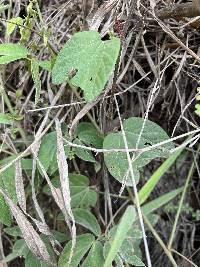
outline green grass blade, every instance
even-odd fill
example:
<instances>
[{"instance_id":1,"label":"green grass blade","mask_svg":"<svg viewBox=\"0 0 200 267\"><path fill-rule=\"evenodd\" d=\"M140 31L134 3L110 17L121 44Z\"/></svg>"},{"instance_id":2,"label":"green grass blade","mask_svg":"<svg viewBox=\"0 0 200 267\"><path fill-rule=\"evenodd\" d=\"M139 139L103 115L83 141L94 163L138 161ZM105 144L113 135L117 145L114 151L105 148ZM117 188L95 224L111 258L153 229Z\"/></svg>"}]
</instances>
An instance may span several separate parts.
<instances>
[{"instance_id":1,"label":"green grass blade","mask_svg":"<svg viewBox=\"0 0 200 267\"><path fill-rule=\"evenodd\" d=\"M159 197L154 200L153 200L142 206L141 210L144 215L147 215L156 210L167 203L168 202L174 198L180 193L182 192L183 188L184 187L181 187L177 189L163 195Z\"/></svg>"},{"instance_id":2,"label":"green grass blade","mask_svg":"<svg viewBox=\"0 0 200 267\"><path fill-rule=\"evenodd\" d=\"M132 225L135 220L136 216L136 212L133 206L128 206L124 214L123 215L121 220L117 228L117 230L113 240L110 245L110 248L106 257L103 267L109 267L116 256L123 242L126 237L128 232L132 226Z\"/></svg>"},{"instance_id":3,"label":"green grass blade","mask_svg":"<svg viewBox=\"0 0 200 267\"><path fill-rule=\"evenodd\" d=\"M183 150L185 148L180 148L182 149L179 149L174 153L166 160L162 163L162 164L153 174L150 178L141 189L139 192L138 197L139 195L140 204L143 204L149 196L155 187L158 183L161 178L167 171L172 165Z\"/></svg>"}]
</instances>

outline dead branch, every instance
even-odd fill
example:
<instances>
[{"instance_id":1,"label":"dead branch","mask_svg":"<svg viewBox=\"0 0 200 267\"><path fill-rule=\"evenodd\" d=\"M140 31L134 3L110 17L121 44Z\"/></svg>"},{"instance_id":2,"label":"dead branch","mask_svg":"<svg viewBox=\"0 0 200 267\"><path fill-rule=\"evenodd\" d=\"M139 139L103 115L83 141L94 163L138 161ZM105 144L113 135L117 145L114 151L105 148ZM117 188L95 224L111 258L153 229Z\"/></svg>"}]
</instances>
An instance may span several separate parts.
<instances>
[{"instance_id":1,"label":"dead branch","mask_svg":"<svg viewBox=\"0 0 200 267\"><path fill-rule=\"evenodd\" d=\"M156 14L158 18L163 19L173 18L177 19L186 17L191 18L198 16L200 16L200 0L192 0L194 1L180 4L173 4L162 9L157 11Z\"/></svg>"}]
</instances>

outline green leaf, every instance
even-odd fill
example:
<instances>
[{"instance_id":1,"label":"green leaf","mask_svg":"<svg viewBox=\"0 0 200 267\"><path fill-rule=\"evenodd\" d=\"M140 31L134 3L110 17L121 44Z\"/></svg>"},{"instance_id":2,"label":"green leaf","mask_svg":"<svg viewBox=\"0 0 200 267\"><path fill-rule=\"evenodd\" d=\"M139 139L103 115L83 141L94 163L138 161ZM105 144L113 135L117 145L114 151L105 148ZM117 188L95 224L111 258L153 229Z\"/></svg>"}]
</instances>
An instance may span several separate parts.
<instances>
[{"instance_id":1,"label":"green leaf","mask_svg":"<svg viewBox=\"0 0 200 267\"><path fill-rule=\"evenodd\" d=\"M29 252L25 259L25 267L34 267L32 266L37 267L52 267L52 265L48 265L48 264L42 261L35 256L30 252Z\"/></svg>"},{"instance_id":2,"label":"green leaf","mask_svg":"<svg viewBox=\"0 0 200 267\"><path fill-rule=\"evenodd\" d=\"M102 244L98 241L96 241L92 246L89 253L87 257L82 265L82 267L98 267L103 266L104 261L103 252L103 248Z\"/></svg>"},{"instance_id":3,"label":"green leaf","mask_svg":"<svg viewBox=\"0 0 200 267\"><path fill-rule=\"evenodd\" d=\"M82 207L86 208L90 206L94 207L96 205L97 199L97 193L89 187L89 181L88 177L82 175L76 174L69 174L70 189L71 197L71 207L73 208ZM55 177L55 178L51 180L52 184L56 187L60 187L60 182L58 177ZM42 191L46 193L46 194L51 195L51 192L48 186L49 185L45 185Z\"/></svg>"},{"instance_id":4,"label":"green leaf","mask_svg":"<svg viewBox=\"0 0 200 267\"><path fill-rule=\"evenodd\" d=\"M114 237L110 244L110 248L106 256L104 265L102 266L105 267L109 267L116 256L122 244L126 237L128 232L132 226L132 225L136 218L136 212L133 206L128 206L122 217L120 222L118 226Z\"/></svg>"},{"instance_id":5,"label":"green leaf","mask_svg":"<svg viewBox=\"0 0 200 267\"><path fill-rule=\"evenodd\" d=\"M8 227L3 229L6 234L16 237L21 237L22 235L20 228L16 226L12 227Z\"/></svg>"},{"instance_id":6,"label":"green leaf","mask_svg":"<svg viewBox=\"0 0 200 267\"><path fill-rule=\"evenodd\" d=\"M42 139L39 152L39 159L47 172L51 175L58 169L57 158L56 152L57 150L57 143L56 132L54 131L45 135ZM66 158L67 158L70 152L70 150L69 146L65 146L64 148L66 156Z\"/></svg>"},{"instance_id":7,"label":"green leaf","mask_svg":"<svg viewBox=\"0 0 200 267\"><path fill-rule=\"evenodd\" d=\"M135 255L128 254L127 251L124 251L124 253L119 255L121 255L121 256L125 261L126 262L135 266L145 266L145 265L140 258Z\"/></svg>"},{"instance_id":8,"label":"green leaf","mask_svg":"<svg viewBox=\"0 0 200 267\"><path fill-rule=\"evenodd\" d=\"M45 70L49 71L50 73L52 69L52 65L51 61L47 60L43 60L45 61L39 61L39 66Z\"/></svg>"},{"instance_id":9,"label":"green leaf","mask_svg":"<svg viewBox=\"0 0 200 267\"><path fill-rule=\"evenodd\" d=\"M97 130L92 123L86 122L83 122L79 123L76 129L76 134L80 140L84 143L88 145L91 145L97 148L102 148L103 144L103 135L100 134Z\"/></svg>"},{"instance_id":10,"label":"green leaf","mask_svg":"<svg viewBox=\"0 0 200 267\"><path fill-rule=\"evenodd\" d=\"M24 240L25 239L20 239L16 241L13 247L13 254L14 252L17 256L21 256L26 257L29 251L29 250Z\"/></svg>"},{"instance_id":11,"label":"green leaf","mask_svg":"<svg viewBox=\"0 0 200 267\"><path fill-rule=\"evenodd\" d=\"M128 233L118 253L123 260L123 261L133 265L136 266L144 266L144 264L140 259L142 255L140 247L140 245L142 237L142 232L138 229L141 228L137 225L136 221L133 225L133 226Z\"/></svg>"},{"instance_id":12,"label":"green leaf","mask_svg":"<svg viewBox=\"0 0 200 267\"><path fill-rule=\"evenodd\" d=\"M81 207L86 208L90 206L94 207L96 205L97 199L97 193L93 190L90 189L90 187L77 186L75 187L71 187L71 204L72 208L79 207Z\"/></svg>"},{"instance_id":13,"label":"green leaf","mask_svg":"<svg viewBox=\"0 0 200 267\"><path fill-rule=\"evenodd\" d=\"M87 176L79 174L74 173L70 173L69 176L70 187L71 186L75 186L73 187L80 186L89 186L89 178Z\"/></svg>"},{"instance_id":14,"label":"green leaf","mask_svg":"<svg viewBox=\"0 0 200 267\"><path fill-rule=\"evenodd\" d=\"M60 232L55 230L53 230L51 231L56 240L61 243L66 242L68 239L69 241L69 236L65 233Z\"/></svg>"},{"instance_id":15,"label":"green leaf","mask_svg":"<svg viewBox=\"0 0 200 267\"><path fill-rule=\"evenodd\" d=\"M77 208L78 209L73 209L73 213L76 223L77 223L83 226L88 229L97 236L99 236L101 234L101 230L97 220L93 214L89 211L85 209Z\"/></svg>"},{"instance_id":16,"label":"green leaf","mask_svg":"<svg viewBox=\"0 0 200 267\"><path fill-rule=\"evenodd\" d=\"M25 239L18 239L20 240L16 240L14 244L12 249L12 253L11 253L7 256L6 256L4 260L5 262L9 262L18 257L23 257L25 258L28 254L30 252L24 240Z\"/></svg>"},{"instance_id":17,"label":"green leaf","mask_svg":"<svg viewBox=\"0 0 200 267\"><path fill-rule=\"evenodd\" d=\"M153 174L145 184L140 190L138 196L139 196L140 204L143 204L145 201L149 196L159 181L167 171L172 165L175 161L179 155L180 155L184 148L180 148L182 149L179 149L174 153L166 160L165 160L162 164Z\"/></svg>"},{"instance_id":18,"label":"green leaf","mask_svg":"<svg viewBox=\"0 0 200 267\"><path fill-rule=\"evenodd\" d=\"M51 164L55 154L56 154L56 146L57 142L56 137L56 132L52 132L47 134L42 138L42 141L40 146L39 155L39 159L46 171L48 170Z\"/></svg>"},{"instance_id":19,"label":"green leaf","mask_svg":"<svg viewBox=\"0 0 200 267\"><path fill-rule=\"evenodd\" d=\"M139 259L142 255L140 248L141 238L139 239L135 239L132 235L128 233L127 237L126 238L122 244L122 245L118 253L123 258L125 262L131 263L132 258L133 256L133 261L135 258L134 256L137 256Z\"/></svg>"},{"instance_id":20,"label":"green leaf","mask_svg":"<svg viewBox=\"0 0 200 267\"><path fill-rule=\"evenodd\" d=\"M71 204L72 208L79 207L81 207L86 208L92 206L93 208L96 204L97 200L97 194L93 189L89 187L89 181L88 177L82 175L76 174L70 174L69 176L70 186L71 200Z\"/></svg>"},{"instance_id":21,"label":"green leaf","mask_svg":"<svg viewBox=\"0 0 200 267\"><path fill-rule=\"evenodd\" d=\"M89 186L89 181L88 177L80 174L70 173L69 174L69 179L70 189L71 187L76 194L77 190L78 187L78 190L81 186L81 189ZM59 177L53 177L55 178L51 179L52 184L56 187L60 187L60 182ZM49 195L51 195L51 192L47 184L43 188L43 192L44 192ZM71 192L72 194L74 193L72 192Z\"/></svg>"},{"instance_id":22,"label":"green leaf","mask_svg":"<svg viewBox=\"0 0 200 267\"><path fill-rule=\"evenodd\" d=\"M21 161L23 171L24 170L32 170L32 159L23 159Z\"/></svg>"},{"instance_id":23,"label":"green leaf","mask_svg":"<svg viewBox=\"0 0 200 267\"><path fill-rule=\"evenodd\" d=\"M124 266L123 261L119 255L117 254L114 261L115 261L116 267L125 267L125 264Z\"/></svg>"},{"instance_id":24,"label":"green leaf","mask_svg":"<svg viewBox=\"0 0 200 267\"><path fill-rule=\"evenodd\" d=\"M19 59L23 59L27 58L28 52L28 51L25 47L18 44L6 43L2 44L0 44L0 64L6 64Z\"/></svg>"},{"instance_id":25,"label":"green leaf","mask_svg":"<svg viewBox=\"0 0 200 267\"><path fill-rule=\"evenodd\" d=\"M136 255L139 259L142 255L140 248L140 245L142 237L142 233L139 226L136 221L128 232L125 239L122 244L118 252L118 257L116 256L114 260L116 262L117 260L117 263L121 259L123 259L123 261L127 262L135 259L134 255L135 257ZM109 242L113 240L113 236L115 235L117 226L116 228L116 226L112 228L108 233ZM106 245L105 250L107 249L108 250L110 246L110 245L107 241L107 247Z\"/></svg>"},{"instance_id":26,"label":"green leaf","mask_svg":"<svg viewBox=\"0 0 200 267\"><path fill-rule=\"evenodd\" d=\"M138 148L142 149L153 145L169 139L168 135L165 132L161 127L154 123L148 120L146 120L144 128L141 137L140 136L140 133L143 126L144 119L136 117L132 117L124 121L123 126L125 133L129 149L133 149L136 148L137 143L139 136L140 138ZM104 155L105 163L109 171L113 177L122 183L126 180L126 185L132 186L132 179L129 172L129 166L126 153L124 152L105 152ZM148 151L143 152L140 155L133 152L130 153L131 158L135 158L132 162L134 177L137 184L139 177L139 170L148 163L155 158L160 157L169 157L169 151L175 147L171 142L166 144ZM103 147L105 149L125 149L124 141L123 136L121 132L117 133L112 133L107 135L104 140Z\"/></svg>"},{"instance_id":27,"label":"green leaf","mask_svg":"<svg viewBox=\"0 0 200 267\"><path fill-rule=\"evenodd\" d=\"M160 217L159 215L152 213L150 213L146 215L146 217L153 227L154 226L157 224ZM147 232L149 229L147 225L145 223L145 228Z\"/></svg>"},{"instance_id":28,"label":"green leaf","mask_svg":"<svg viewBox=\"0 0 200 267\"><path fill-rule=\"evenodd\" d=\"M70 265L70 267L77 267L80 262L84 256L90 248L95 240L94 236L91 234L82 234L84 235L79 235L76 240L76 244ZM67 243L62 252L58 262L58 267L66 267L68 262L71 250L72 243L71 241Z\"/></svg>"},{"instance_id":29,"label":"green leaf","mask_svg":"<svg viewBox=\"0 0 200 267\"><path fill-rule=\"evenodd\" d=\"M200 116L200 104L196 104L195 107L196 111L195 109L195 113L199 116Z\"/></svg>"},{"instance_id":30,"label":"green leaf","mask_svg":"<svg viewBox=\"0 0 200 267\"><path fill-rule=\"evenodd\" d=\"M10 226L12 221L12 217L10 211L10 210L4 199L2 195L0 195L0 222L8 226Z\"/></svg>"},{"instance_id":31,"label":"green leaf","mask_svg":"<svg viewBox=\"0 0 200 267\"><path fill-rule=\"evenodd\" d=\"M159 197L154 200L153 200L142 206L142 213L146 215L147 215L156 210L167 203L168 202L177 196L178 194L182 192L183 188L182 186L181 188L174 190Z\"/></svg>"},{"instance_id":32,"label":"green leaf","mask_svg":"<svg viewBox=\"0 0 200 267\"><path fill-rule=\"evenodd\" d=\"M14 169L15 168L11 167L7 169L0 175L0 187L6 190L12 199L15 203L17 202L17 198L15 188L15 174ZM0 197L0 221L4 224L8 226L10 226L12 221L12 218L10 210L4 199L4 198L1 194Z\"/></svg>"},{"instance_id":33,"label":"green leaf","mask_svg":"<svg viewBox=\"0 0 200 267\"><path fill-rule=\"evenodd\" d=\"M8 114L0 113L0 124L4 124L11 125L13 121L10 115L11 114Z\"/></svg>"},{"instance_id":34,"label":"green leaf","mask_svg":"<svg viewBox=\"0 0 200 267\"><path fill-rule=\"evenodd\" d=\"M93 162L97 162L96 161L91 151L81 148L77 147L76 147L74 148L73 149L74 153L81 159L85 161L91 162L95 163ZM76 138L73 142L75 144L84 146L82 145L84 145L80 140Z\"/></svg>"},{"instance_id":35,"label":"green leaf","mask_svg":"<svg viewBox=\"0 0 200 267\"><path fill-rule=\"evenodd\" d=\"M117 60L120 48L120 42L119 38L113 38L106 41L102 41L100 35L97 31L85 31L83 32L79 32L74 34L71 39L67 42L60 52L53 68L52 75L52 79L54 84L60 84L64 82L70 75L70 71L75 70L77 71L76 75L71 79L71 83L75 86L79 87L83 90L85 95L85 99L90 102L94 100L103 90L105 85L108 80L109 76L114 69L115 64Z\"/></svg>"},{"instance_id":36,"label":"green leaf","mask_svg":"<svg viewBox=\"0 0 200 267\"><path fill-rule=\"evenodd\" d=\"M35 95L35 105L39 102L41 91L41 83L39 69L39 63L37 59L33 58L32 60L31 58L31 70L32 78L34 82L36 92Z\"/></svg>"},{"instance_id":37,"label":"green leaf","mask_svg":"<svg viewBox=\"0 0 200 267\"><path fill-rule=\"evenodd\" d=\"M6 34L9 35L11 35L17 26L19 26L23 25L23 19L20 17L14 17L10 19L7 24Z\"/></svg>"}]
</instances>

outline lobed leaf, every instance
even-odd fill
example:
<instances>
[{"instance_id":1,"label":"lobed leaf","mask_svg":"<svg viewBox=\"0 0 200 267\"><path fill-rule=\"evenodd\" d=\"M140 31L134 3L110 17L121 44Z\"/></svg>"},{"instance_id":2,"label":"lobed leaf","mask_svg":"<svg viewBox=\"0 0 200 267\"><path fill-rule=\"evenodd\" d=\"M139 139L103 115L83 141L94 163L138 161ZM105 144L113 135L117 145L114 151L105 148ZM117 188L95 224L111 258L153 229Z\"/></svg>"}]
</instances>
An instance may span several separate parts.
<instances>
[{"instance_id":1,"label":"lobed leaf","mask_svg":"<svg viewBox=\"0 0 200 267\"><path fill-rule=\"evenodd\" d=\"M54 84L61 84L69 78L71 70L77 71L76 75L71 79L72 86L73 85L81 88L84 92L85 99L89 102L93 101L102 91L111 73L114 69L115 64L117 60L120 48L120 42L119 38L113 38L106 41L102 41L100 35L97 31L82 31L74 34L71 39L67 42L60 52L58 56L52 71L52 80Z\"/></svg>"}]
</instances>

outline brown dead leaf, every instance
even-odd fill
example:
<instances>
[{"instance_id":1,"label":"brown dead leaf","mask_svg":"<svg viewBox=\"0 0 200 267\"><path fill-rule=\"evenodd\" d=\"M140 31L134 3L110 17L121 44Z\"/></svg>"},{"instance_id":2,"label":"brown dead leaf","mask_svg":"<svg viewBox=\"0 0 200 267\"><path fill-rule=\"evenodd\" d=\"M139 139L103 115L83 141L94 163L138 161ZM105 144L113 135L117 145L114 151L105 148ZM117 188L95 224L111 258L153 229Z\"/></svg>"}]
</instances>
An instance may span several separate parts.
<instances>
[{"instance_id":1,"label":"brown dead leaf","mask_svg":"<svg viewBox=\"0 0 200 267\"><path fill-rule=\"evenodd\" d=\"M15 218L18 225L22 233L24 239L28 247L34 255L47 263L51 265L56 266L54 262L50 256L44 243L29 221L27 219L18 206L14 204L14 203L4 190L0 189L1 194L3 195L6 201L9 206L12 213Z\"/></svg>"}]
</instances>

